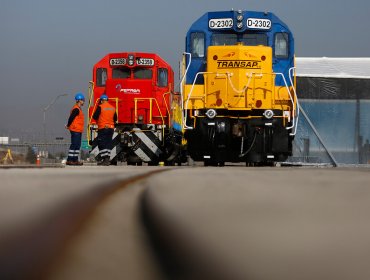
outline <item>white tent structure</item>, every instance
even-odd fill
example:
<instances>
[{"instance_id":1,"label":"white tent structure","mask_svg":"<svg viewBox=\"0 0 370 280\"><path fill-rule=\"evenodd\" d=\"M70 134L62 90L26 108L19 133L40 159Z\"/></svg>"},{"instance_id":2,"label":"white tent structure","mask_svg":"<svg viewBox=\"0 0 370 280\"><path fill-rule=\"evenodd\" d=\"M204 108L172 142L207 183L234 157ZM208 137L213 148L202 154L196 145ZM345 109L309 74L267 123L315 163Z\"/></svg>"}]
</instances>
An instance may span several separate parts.
<instances>
[{"instance_id":1,"label":"white tent structure","mask_svg":"<svg viewBox=\"0 0 370 280\"><path fill-rule=\"evenodd\" d=\"M296 60L297 94L299 98L303 112L307 112L307 122L303 118L298 127L297 140L302 139L309 139L312 148L314 148L315 138L312 133L313 130L317 131L316 135L319 139L321 134L323 140L326 144L325 149L333 151L336 158L340 163L370 163L370 150L369 146L370 134L370 58L340 58L318 57L298 57ZM310 122L311 129L307 123Z\"/></svg>"},{"instance_id":2,"label":"white tent structure","mask_svg":"<svg viewBox=\"0 0 370 280\"><path fill-rule=\"evenodd\" d=\"M315 57L296 57L296 73L298 77L310 77L333 78L347 78L366 79L370 79L370 58L366 57L366 58L357 57L355 58L343 58Z\"/></svg>"}]
</instances>

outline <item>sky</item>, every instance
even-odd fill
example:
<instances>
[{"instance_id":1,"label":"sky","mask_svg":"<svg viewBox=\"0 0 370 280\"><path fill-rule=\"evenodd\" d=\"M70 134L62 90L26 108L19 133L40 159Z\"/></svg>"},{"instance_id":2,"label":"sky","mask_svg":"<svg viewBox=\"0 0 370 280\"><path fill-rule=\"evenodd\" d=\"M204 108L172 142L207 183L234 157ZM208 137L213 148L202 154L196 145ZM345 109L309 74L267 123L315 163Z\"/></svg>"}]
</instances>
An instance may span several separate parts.
<instances>
[{"instance_id":1,"label":"sky","mask_svg":"<svg viewBox=\"0 0 370 280\"><path fill-rule=\"evenodd\" d=\"M140 0L133 1L123 0L62 0L0 0L0 135L35 141L43 137L43 110L59 95L68 94L68 96L60 96L46 112L46 132L49 139L57 137L69 138L69 132L63 129L74 101L74 94L81 91L87 95L88 83L92 77L92 66L108 53L132 51L157 53L172 65L177 74L179 61L184 50L185 34L192 23L206 12L236 9L273 12L288 25L294 34L296 55L300 57L370 57L370 15L370 0L337 1L331 0L264 0L249 1L245 0Z\"/></svg>"}]
</instances>

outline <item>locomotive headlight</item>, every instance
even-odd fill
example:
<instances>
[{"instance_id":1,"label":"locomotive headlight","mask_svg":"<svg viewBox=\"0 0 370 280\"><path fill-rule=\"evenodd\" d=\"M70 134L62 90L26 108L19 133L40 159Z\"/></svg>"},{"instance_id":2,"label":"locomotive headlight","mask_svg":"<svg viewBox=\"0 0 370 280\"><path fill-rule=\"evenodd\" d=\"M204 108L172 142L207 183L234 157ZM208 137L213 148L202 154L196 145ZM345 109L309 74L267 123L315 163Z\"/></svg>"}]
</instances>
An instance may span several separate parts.
<instances>
[{"instance_id":1,"label":"locomotive headlight","mask_svg":"<svg viewBox=\"0 0 370 280\"><path fill-rule=\"evenodd\" d=\"M274 112L271 110L265 110L263 114L265 118L270 119L274 116Z\"/></svg>"},{"instance_id":2,"label":"locomotive headlight","mask_svg":"<svg viewBox=\"0 0 370 280\"><path fill-rule=\"evenodd\" d=\"M244 28L243 27L243 23L242 22L238 22L237 24L237 28L240 29Z\"/></svg>"},{"instance_id":3,"label":"locomotive headlight","mask_svg":"<svg viewBox=\"0 0 370 280\"><path fill-rule=\"evenodd\" d=\"M205 113L208 118L211 119L215 118L217 114L216 111L217 110L212 109L208 109L206 113Z\"/></svg>"},{"instance_id":4,"label":"locomotive headlight","mask_svg":"<svg viewBox=\"0 0 370 280\"><path fill-rule=\"evenodd\" d=\"M238 22L239 21L242 21L243 19L243 15L241 14L240 13L237 17Z\"/></svg>"}]
</instances>

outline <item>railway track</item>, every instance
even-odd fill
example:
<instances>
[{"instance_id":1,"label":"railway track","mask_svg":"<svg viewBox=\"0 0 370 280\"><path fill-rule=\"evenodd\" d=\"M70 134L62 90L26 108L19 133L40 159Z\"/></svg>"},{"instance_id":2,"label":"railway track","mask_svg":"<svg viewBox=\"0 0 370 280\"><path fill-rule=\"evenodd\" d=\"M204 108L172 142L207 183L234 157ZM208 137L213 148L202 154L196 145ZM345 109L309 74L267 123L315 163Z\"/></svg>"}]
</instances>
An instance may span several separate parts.
<instances>
[{"instance_id":1,"label":"railway track","mask_svg":"<svg viewBox=\"0 0 370 280\"><path fill-rule=\"evenodd\" d=\"M75 238L89 220L104 202L129 186L137 183L157 173L164 172L166 168L126 168L122 171L118 168L111 168L105 169L90 167L92 168L57 169L17 169L0 171L2 182L0 200L1 217L0 230L0 279L34 279L51 278L50 272L57 261L63 261L59 258L68 247L68 243ZM135 193L130 197L134 201L139 201Z\"/></svg>"}]
</instances>

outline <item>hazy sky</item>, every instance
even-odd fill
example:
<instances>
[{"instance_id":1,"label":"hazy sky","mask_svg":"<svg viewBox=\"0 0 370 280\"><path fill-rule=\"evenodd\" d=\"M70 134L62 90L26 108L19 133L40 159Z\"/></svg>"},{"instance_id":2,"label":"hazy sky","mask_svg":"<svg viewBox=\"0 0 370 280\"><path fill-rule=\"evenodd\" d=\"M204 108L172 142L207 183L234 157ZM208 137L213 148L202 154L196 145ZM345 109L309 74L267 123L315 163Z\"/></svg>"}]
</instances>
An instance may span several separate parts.
<instances>
[{"instance_id":1,"label":"hazy sky","mask_svg":"<svg viewBox=\"0 0 370 280\"><path fill-rule=\"evenodd\" d=\"M329 0L267 0L263 1L231 0L149 0L143 1L103 0L0 0L0 136L23 137L33 135L39 137L42 133L43 109L59 94L71 94L67 97L61 97L47 112L47 134L68 137L68 133L63 128L73 103L74 93L81 91L86 94L94 63L110 52L131 51L154 52L159 54L172 65L177 73L178 62L184 49L185 34L192 23L206 12L235 9L265 11L273 12L289 25L295 36L296 56L361 57L370 57L370 15L370 1L366 0L339 1Z\"/></svg>"}]
</instances>

